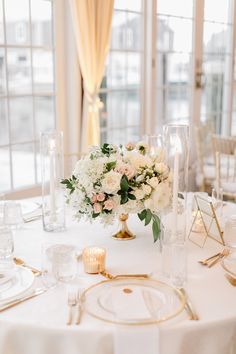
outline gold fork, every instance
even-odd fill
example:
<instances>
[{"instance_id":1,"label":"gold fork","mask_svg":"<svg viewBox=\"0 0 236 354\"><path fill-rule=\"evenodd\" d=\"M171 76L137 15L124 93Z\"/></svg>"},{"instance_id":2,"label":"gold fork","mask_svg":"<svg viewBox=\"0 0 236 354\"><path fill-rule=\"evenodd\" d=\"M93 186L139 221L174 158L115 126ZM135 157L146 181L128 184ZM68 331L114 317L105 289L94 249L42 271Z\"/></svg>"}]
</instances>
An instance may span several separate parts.
<instances>
[{"instance_id":1,"label":"gold fork","mask_svg":"<svg viewBox=\"0 0 236 354\"><path fill-rule=\"evenodd\" d=\"M219 256L220 254L221 253L216 253L218 254L215 254L212 256L208 258L203 260L200 260L197 262L203 265L208 265L209 261L210 261L215 258Z\"/></svg>"},{"instance_id":2,"label":"gold fork","mask_svg":"<svg viewBox=\"0 0 236 354\"><path fill-rule=\"evenodd\" d=\"M13 259L16 265L19 265L27 268L31 270L35 276L41 275L41 271L25 263L25 261L20 258L16 257L13 258Z\"/></svg>"},{"instance_id":3,"label":"gold fork","mask_svg":"<svg viewBox=\"0 0 236 354\"><path fill-rule=\"evenodd\" d=\"M77 303L76 294L74 291L69 291L68 295L68 299L67 302L69 310L68 314L67 325L71 325L73 320L73 307L75 307Z\"/></svg>"},{"instance_id":4,"label":"gold fork","mask_svg":"<svg viewBox=\"0 0 236 354\"><path fill-rule=\"evenodd\" d=\"M223 249L222 251L217 258L213 259L214 260L207 265L208 267L209 268L210 268L220 261L220 260L228 255L230 251L228 250L230 249Z\"/></svg>"}]
</instances>

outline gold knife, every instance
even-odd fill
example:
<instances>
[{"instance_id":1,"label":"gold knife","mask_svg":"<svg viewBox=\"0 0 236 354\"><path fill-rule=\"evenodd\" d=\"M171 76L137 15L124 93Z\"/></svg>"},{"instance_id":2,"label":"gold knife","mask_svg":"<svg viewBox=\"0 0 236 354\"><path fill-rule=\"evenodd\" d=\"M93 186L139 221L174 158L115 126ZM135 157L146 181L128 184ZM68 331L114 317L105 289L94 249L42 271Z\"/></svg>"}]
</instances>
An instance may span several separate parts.
<instances>
[{"instance_id":1,"label":"gold knife","mask_svg":"<svg viewBox=\"0 0 236 354\"><path fill-rule=\"evenodd\" d=\"M2 306L0 306L0 312L2 312L19 304L25 302L25 301L35 297L41 294L42 294L48 290L45 288L38 288L34 290L33 293L30 294L18 299L10 301L6 303Z\"/></svg>"},{"instance_id":2,"label":"gold knife","mask_svg":"<svg viewBox=\"0 0 236 354\"><path fill-rule=\"evenodd\" d=\"M190 320L199 320L199 318L196 312L193 307L192 303L191 303L187 294L184 288L179 288L179 289L185 297L186 301L185 306L185 308L188 313L190 317Z\"/></svg>"}]
</instances>

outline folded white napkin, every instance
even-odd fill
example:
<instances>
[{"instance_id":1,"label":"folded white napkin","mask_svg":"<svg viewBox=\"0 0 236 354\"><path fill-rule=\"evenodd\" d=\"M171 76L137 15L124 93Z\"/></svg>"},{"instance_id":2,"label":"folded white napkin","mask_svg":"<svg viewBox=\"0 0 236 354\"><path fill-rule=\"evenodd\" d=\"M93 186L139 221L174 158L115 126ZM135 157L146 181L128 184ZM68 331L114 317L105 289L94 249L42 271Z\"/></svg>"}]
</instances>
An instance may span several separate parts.
<instances>
[{"instance_id":1,"label":"folded white napkin","mask_svg":"<svg viewBox=\"0 0 236 354\"><path fill-rule=\"evenodd\" d=\"M130 326L120 325L116 325L114 332L114 354L142 354L146 353L151 354L159 354L159 329L157 325ZM114 320L119 321L126 321L131 320L134 322L152 317L149 310L146 306L143 296L142 290L137 287L132 287L131 292L129 292L129 288L126 289L127 292L118 290L115 287L112 291L112 305L114 313Z\"/></svg>"}]
</instances>

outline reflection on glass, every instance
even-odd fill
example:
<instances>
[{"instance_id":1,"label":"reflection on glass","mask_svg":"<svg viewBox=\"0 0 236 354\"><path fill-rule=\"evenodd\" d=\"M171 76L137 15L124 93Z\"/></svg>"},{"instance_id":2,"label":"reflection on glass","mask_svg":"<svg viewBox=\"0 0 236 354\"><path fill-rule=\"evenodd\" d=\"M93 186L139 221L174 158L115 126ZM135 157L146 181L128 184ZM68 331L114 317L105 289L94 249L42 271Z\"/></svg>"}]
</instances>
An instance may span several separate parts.
<instances>
[{"instance_id":1,"label":"reflection on glass","mask_svg":"<svg viewBox=\"0 0 236 354\"><path fill-rule=\"evenodd\" d=\"M126 30L125 32L126 24L126 13L121 11L117 12L115 11L113 15L112 25L111 44L111 48L114 49L121 49L125 47L126 35Z\"/></svg>"},{"instance_id":2,"label":"reflection on glass","mask_svg":"<svg viewBox=\"0 0 236 354\"><path fill-rule=\"evenodd\" d=\"M104 103L103 111L100 113L101 139L102 142L106 142L108 141L119 145L121 143L126 143L129 141L136 141L139 139L140 131L140 102L139 95L137 91L130 91L126 92L116 92L105 94L100 94L100 97ZM116 113L119 112L119 115Z\"/></svg>"},{"instance_id":3,"label":"reflection on glass","mask_svg":"<svg viewBox=\"0 0 236 354\"><path fill-rule=\"evenodd\" d=\"M35 93L42 92L52 92L53 90L53 55L51 51L37 50L33 50L33 70L34 76L33 74L34 82L34 91Z\"/></svg>"},{"instance_id":4,"label":"reflection on glass","mask_svg":"<svg viewBox=\"0 0 236 354\"><path fill-rule=\"evenodd\" d=\"M230 46L227 46L227 42L229 42L229 39L231 28L232 30L231 26L224 24L213 23L205 22L204 25L204 39L203 37L204 49L205 53L214 54L219 54L229 53L230 51Z\"/></svg>"},{"instance_id":5,"label":"reflection on glass","mask_svg":"<svg viewBox=\"0 0 236 354\"><path fill-rule=\"evenodd\" d=\"M142 47L142 19L141 15L132 13L128 13L127 16L126 38L126 49L129 50L140 50Z\"/></svg>"},{"instance_id":6,"label":"reflection on glass","mask_svg":"<svg viewBox=\"0 0 236 354\"><path fill-rule=\"evenodd\" d=\"M162 14L166 14L174 16L189 17L191 18L193 15L193 1L191 0L174 0L176 1L170 0L157 0L157 9L158 13Z\"/></svg>"},{"instance_id":7,"label":"reflection on glass","mask_svg":"<svg viewBox=\"0 0 236 354\"><path fill-rule=\"evenodd\" d=\"M52 44L52 25L51 21L52 11L52 4L50 1L40 0L31 0L31 15L32 37L32 45L51 46Z\"/></svg>"},{"instance_id":8,"label":"reflection on glass","mask_svg":"<svg viewBox=\"0 0 236 354\"><path fill-rule=\"evenodd\" d=\"M112 87L116 87L125 86L126 82L127 73L126 68L126 55L127 54L123 53L112 52L111 54L110 52L110 60L107 72L107 77L108 75Z\"/></svg>"},{"instance_id":9,"label":"reflection on glass","mask_svg":"<svg viewBox=\"0 0 236 354\"><path fill-rule=\"evenodd\" d=\"M43 97L35 97L34 104L35 102L35 112L36 132L36 138L38 139L40 135L40 132L44 132L52 130L55 128L54 115L54 97L52 96L47 96Z\"/></svg>"},{"instance_id":10,"label":"reflection on glass","mask_svg":"<svg viewBox=\"0 0 236 354\"><path fill-rule=\"evenodd\" d=\"M130 1L124 0L115 0L114 4L114 8L117 9L124 10L135 11L140 12L142 8L142 4L141 0L128 0Z\"/></svg>"},{"instance_id":11,"label":"reflection on glass","mask_svg":"<svg viewBox=\"0 0 236 354\"><path fill-rule=\"evenodd\" d=\"M127 119L126 124L129 126L139 126L140 122L140 97L139 92L135 91L128 91L127 96ZM136 138L135 142L137 140Z\"/></svg>"},{"instance_id":12,"label":"reflection on glass","mask_svg":"<svg viewBox=\"0 0 236 354\"><path fill-rule=\"evenodd\" d=\"M29 31L29 1L27 0L15 1L17 0L6 0L5 3L5 13L7 26L6 29L7 44L15 44L20 45L25 44L29 44L30 40Z\"/></svg>"},{"instance_id":13,"label":"reflection on glass","mask_svg":"<svg viewBox=\"0 0 236 354\"><path fill-rule=\"evenodd\" d=\"M20 98L11 98L9 101L9 110L10 108L9 116L10 114L11 142L16 143L23 142L29 140L33 140L33 122L32 101L32 97L22 97Z\"/></svg>"},{"instance_id":14,"label":"reflection on glass","mask_svg":"<svg viewBox=\"0 0 236 354\"><path fill-rule=\"evenodd\" d=\"M5 52L3 48L0 48L0 95L5 94L6 94L6 69L5 64L6 66L5 59Z\"/></svg>"},{"instance_id":15,"label":"reflection on glass","mask_svg":"<svg viewBox=\"0 0 236 354\"><path fill-rule=\"evenodd\" d=\"M35 183L34 168L34 145L32 144L22 144L18 145L13 145L12 148L12 158L13 178L13 182L14 188L19 188L24 186L31 185Z\"/></svg>"},{"instance_id":16,"label":"reflection on glass","mask_svg":"<svg viewBox=\"0 0 236 354\"><path fill-rule=\"evenodd\" d=\"M231 0L217 0L217 7L216 5L216 1L214 0L205 0L204 3L204 16L206 20L213 21L217 21L227 23L229 22L229 17L231 13L232 9L233 1Z\"/></svg>"},{"instance_id":17,"label":"reflection on glass","mask_svg":"<svg viewBox=\"0 0 236 354\"><path fill-rule=\"evenodd\" d=\"M0 146L3 145L5 145L9 143L8 128L7 111L6 99L0 99Z\"/></svg>"},{"instance_id":18,"label":"reflection on glass","mask_svg":"<svg viewBox=\"0 0 236 354\"><path fill-rule=\"evenodd\" d=\"M6 191L11 189L10 167L10 155L9 148L0 148L0 158L1 164L0 183L0 191Z\"/></svg>"},{"instance_id":19,"label":"reflection on glass","mask_svg":"<svg viewBox=\"0 0 236 354\"><path fill-rule=\"evenodd\" d=\"M159 20L158 24L157 35L157 48L162 51L169 51L188 52L192 52L192 20L187 19L163 16L158 16L158 20ZM182 39L184 35L184 40Z\"/></svg>"},{"instance_id":20,"label":"reflection on glass","mask_svg":"<svg viewBox=\"0 0 236 354\"><path fill-rule=\"evenodd\" d=\"M30 49L8 49L7 54L8 52L8 65L7 69L8 71L8 85L10 93L30 93L32 89L31 86L31 71L30 67L31 63L30 56Z\"/></svg>"},{"instance_id":21,"label":"reflection on glass","mask_svg":"<svg viewBox=\"0 0 236 354\"><path fill-rule=\"evenodd\" d=\"M140 54L136 53L129 53L127 56L127 86L132 86L139 85L140 83L141 77L141 70L140 63L141 57L140 59Z\"/></svg>"}]
</instances>

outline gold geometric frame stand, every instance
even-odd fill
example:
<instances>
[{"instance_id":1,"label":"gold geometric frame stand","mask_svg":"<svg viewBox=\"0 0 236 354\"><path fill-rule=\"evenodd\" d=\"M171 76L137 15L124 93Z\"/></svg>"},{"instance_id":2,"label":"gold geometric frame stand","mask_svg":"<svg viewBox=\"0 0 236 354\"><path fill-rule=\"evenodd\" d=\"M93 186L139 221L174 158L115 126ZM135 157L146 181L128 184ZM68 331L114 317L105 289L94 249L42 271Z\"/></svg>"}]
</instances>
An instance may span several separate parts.
<instances>
[{"instance_id":1,"label":"gold geometric frame stand","mask_svg":"<svg viewBox=\"0 0 236 354\"><path fill-rule=\"evenodd\" d=\"M212 202L208 200L196 195L195 198L197 207L197 211L193 220L188 237L190 241L199 246L203 248L208 237L214 240L223 245L225 245L223 234L214 208ZM204 227L204 232L196 233L196 221L199 220L199 215L201 220Z\"/></svg>"}]
</instances>

